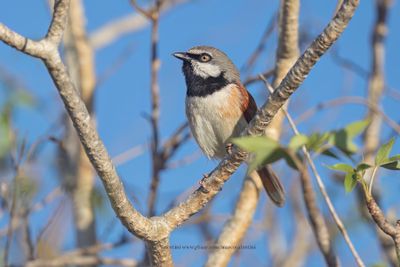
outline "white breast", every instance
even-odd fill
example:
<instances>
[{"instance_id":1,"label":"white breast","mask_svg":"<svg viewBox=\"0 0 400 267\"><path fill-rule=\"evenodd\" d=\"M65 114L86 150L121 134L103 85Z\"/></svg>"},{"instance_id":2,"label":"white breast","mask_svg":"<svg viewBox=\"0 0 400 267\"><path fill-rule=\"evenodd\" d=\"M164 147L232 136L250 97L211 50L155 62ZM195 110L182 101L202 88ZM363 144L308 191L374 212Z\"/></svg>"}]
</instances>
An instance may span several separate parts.
<instances>
[{"instance_id":1,"label":"white breast","mask_svg":"<svg viewBox=\"0 0 400 267\"><path fill-rule=\"evenodd\" d=\"M223 157L226 152L226 144L229 138L238 136L247 125L247 121L243 118L241 108L241 100L239 97L232 97L233 94L237 96L240 96L238 89L235 85L228 85L228 86L205 97L186 97L186 112L190 125L191 130L193 135L203 152L209 157Z\"/></svg>"}]
</instances>

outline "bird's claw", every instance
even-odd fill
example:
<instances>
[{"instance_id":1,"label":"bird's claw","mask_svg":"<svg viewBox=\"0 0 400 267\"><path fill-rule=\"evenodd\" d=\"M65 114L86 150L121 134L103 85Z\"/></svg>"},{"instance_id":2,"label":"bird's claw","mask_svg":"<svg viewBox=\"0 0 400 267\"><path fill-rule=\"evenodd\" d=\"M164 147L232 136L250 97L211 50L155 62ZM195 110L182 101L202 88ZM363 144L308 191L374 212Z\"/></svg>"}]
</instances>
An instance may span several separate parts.
<instances>
[{"instance_id":1,"label":"bird's claw","mask_svg":"<svg viewBox=\"0 0 400 267\"><path fill-rule=\"evenodd\" d=\"M205 193L209 193L210 191L206 188L205 184L205 180L210 176L208 173L204 173L206 174L203 174L203 178L199 181L200 186L202 187L202 191Z\"/></svg>"},{"instance_id":2,"label":"bird's claw","mask_svg":"<svg viewBox=\"0 0 400 267\"><path fill-rule=\"evenodd\" d=\"M231 155L232 153L233 144L232 143L228 143L226 146L226 151L228 155Z\"/></svg>"}]
</instances>

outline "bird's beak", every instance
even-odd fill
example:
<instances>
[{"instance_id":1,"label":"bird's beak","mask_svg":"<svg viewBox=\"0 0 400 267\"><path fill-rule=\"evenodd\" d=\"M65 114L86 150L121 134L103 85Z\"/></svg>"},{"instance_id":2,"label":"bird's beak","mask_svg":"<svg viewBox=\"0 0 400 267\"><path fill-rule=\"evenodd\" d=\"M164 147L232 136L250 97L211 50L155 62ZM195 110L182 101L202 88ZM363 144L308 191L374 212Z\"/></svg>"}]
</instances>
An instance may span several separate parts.
<instances>
[{"instance_id":1,"label":"bird's beak","mask_svg":"<svg viewBox=\"0 0 400 267\"><path fill-rule=\"evenodd\" d=\"M184 61L189 61L191 58L188 53L184 52L174 52L176 53L171 54L175 57Z\"/></svg>"}]
</instances>

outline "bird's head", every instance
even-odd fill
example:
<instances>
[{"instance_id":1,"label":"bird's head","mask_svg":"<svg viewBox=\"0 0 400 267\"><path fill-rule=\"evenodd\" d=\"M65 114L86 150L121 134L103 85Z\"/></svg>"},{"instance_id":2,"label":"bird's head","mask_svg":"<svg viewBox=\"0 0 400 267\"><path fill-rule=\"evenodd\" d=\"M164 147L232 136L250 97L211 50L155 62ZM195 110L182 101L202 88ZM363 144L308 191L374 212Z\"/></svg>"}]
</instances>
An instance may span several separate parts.
<instances>
[{"instance_id":1,"label":"bird's head","mask_svg":"<svg viewBox=\"0 0 400 267\"><path fill-rule=\"evenodd\" d=\"M235 83L240 82L240 77L239 72L235 66L225 53L213 47L207 46L197 46L190 49L186 52L177 52L172 55L183 61L183 72L185 76L187 81L193 80L199 80L216 79L218 78L226 80L229 83Z\"/></svg>"}]
</instances>

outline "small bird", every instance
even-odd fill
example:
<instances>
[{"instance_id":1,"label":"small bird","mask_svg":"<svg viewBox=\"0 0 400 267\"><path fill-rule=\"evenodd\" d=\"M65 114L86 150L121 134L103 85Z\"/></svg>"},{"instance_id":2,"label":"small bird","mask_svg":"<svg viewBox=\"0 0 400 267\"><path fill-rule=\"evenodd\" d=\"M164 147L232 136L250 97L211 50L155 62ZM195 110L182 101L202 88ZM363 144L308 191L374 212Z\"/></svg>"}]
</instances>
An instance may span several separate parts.
<instances>
[{"instance_id":1,"label":"small bird","mask_svg":"<svg viewBox=\"0 0 400 267\"><path fill-rule=\"evenodd\" d=\"M225 53L213 47L207 46L197 46L188 50L188 52L177 52L172 55L183 61L183 65L182 69L184 74L187 88L186 97L186 113L191 131L196 141L205 155L211 158L223 158L227 151L227 147L231 138L238 137L255 115L257 111L257 106L252 96L241 83L239 71ZM267 194L277 206L282 206L285 201L285 194L282 184L276 174L272 170L268 165L256 171L260 177Z\"/></svg>"}]
</instances>

